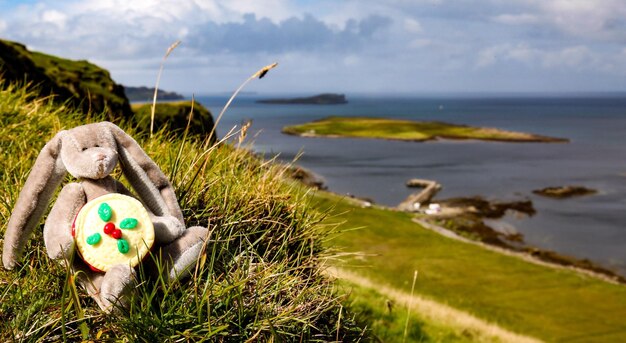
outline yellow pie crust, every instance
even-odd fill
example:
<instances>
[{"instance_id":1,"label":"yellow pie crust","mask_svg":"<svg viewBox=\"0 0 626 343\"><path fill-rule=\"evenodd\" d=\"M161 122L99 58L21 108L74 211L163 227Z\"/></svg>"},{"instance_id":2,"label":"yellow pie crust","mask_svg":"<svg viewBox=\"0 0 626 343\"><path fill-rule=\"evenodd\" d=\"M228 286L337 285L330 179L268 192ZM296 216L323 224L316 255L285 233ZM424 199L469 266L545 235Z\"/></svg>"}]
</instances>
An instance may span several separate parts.
<instances>
[{"instance_id":1,"label":"yellow pie crust","mask_svg":"<svg viewBox=\"0 0 626 343\"><path fill-rule=\"evenodd\" d=\"M79 212L74 223L73 231L77 248L83 260L95 269L106 272L116 264L128 264L133 267L139 264L144 257L148 253L154 242L154 228L147 211L141 202L134 198L122 194L110 193L99 197L85 204ZM110 233L105 233L104 226L113 224L116 230L122 231L119 239ZM98 211L108 207L109 215L103 215ZM129 220L123 221L128 218L132 224L128 225ZM136 222L131 220L136 218Z\"/></svg>"}]
</instances>

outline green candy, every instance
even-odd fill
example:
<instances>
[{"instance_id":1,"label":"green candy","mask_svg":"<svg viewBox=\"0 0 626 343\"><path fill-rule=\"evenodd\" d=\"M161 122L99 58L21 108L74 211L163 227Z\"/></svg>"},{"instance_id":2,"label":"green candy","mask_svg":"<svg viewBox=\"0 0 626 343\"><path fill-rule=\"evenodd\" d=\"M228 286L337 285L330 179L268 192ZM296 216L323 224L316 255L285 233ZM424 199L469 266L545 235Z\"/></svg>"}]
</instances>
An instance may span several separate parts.
<instances>
[{"instance_id":1,"label":"green candy","mask_svg":"<svg viewBox=\"0 0 626 343\"><path fill-rule=\"evenodd\" d=\"M94 245L100 242L101 238L101 236L99 233L95 233L87 238L86 241L89 245Z\"/></svg>"},{"instance_id":2,"label":"green candy","mask_svg":"<svg viewBox=\"0 0 626 343\"><path fill-rule=\"evenodd\" d=\"M129 244L125 239L119 239L117 242L118 251L123 254L124 254L128 253L129 249L130 249Z\"/></svg>"},{"instance_id":3,"label":"green candy","mask_svg":"<svg viewBox=\"0 0 626 343\"><path fill-rule=\"evenodd\" d=\"M121 229L132 229L136 227L138 223L137 219L133 218L126 218L121 221L120 226Z\"/></svg>"},{"instance_id":4,"label":"green candy","mask_svg":"<svg viewBox=\"0 0 626 343\"><path fill-rule=\"evenodd\" d=\"M98 213L101 220L106 222L110 220L112 216L112 210L110 206L106 203L103 203L99 206Z\"/></svg>"}]
</instances>

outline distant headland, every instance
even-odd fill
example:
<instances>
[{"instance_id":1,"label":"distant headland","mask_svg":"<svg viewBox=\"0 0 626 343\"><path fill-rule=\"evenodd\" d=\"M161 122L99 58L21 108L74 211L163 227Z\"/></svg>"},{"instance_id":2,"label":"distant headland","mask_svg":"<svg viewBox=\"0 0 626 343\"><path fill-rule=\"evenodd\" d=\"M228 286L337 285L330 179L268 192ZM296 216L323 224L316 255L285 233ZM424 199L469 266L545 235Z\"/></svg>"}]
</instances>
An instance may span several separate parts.
<instances>
[{"instance_id":1,"label":"distant headland","mask_svg":"<svg viewBox=\"0 0 626 343\"><path fill-rule=\"evenodd\" d=\"M440 139L468 140L468 139L488 141L513 142L566 143L569 139L549 137L521 132L516 132L493 128L474 127L463 125L458 125L441 122L426 122L367 117L330 117L299 125L283 127L282 133L307 137L320 137L337 138L344 137L415 141L419 142Z\"/></svg>"},{"instance_id":2,"label":"distant headland","mask_svg":"<svg viewBox=\"0 0 626 343\"><path fill-rule=\"evenodd\" d=\"M258 103L271 104L302 104L323 105L346 104L347 102L346 98L344 94L326 93L308 97L289 98L285 98L265 99L257 100Z\"/></svg>"},{"instance_id":3,"label":"distant headland","mask_svg":"<svg viewBox=\"0 0 626 343\"><path fill-rule=\"evenodd\" d=\"M155 89L143 86L139 87L124 86L126 96L130 101L139 102L143 102L152 101L154 94ZM179 93L166 91L159 89L158 94L158 100L181 100L185 97Z\"/></svg>"}]
</instances>

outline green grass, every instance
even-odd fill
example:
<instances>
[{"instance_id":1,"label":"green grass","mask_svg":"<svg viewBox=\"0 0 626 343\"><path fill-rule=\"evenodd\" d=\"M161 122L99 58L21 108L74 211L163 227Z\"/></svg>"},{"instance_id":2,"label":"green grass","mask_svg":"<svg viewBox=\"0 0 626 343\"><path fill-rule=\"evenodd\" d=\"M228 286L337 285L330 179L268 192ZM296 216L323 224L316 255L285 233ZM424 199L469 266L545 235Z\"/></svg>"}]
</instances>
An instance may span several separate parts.
<instances>
[{"instance_id":1,"label":"green grass","mask_svg":"<svg viewBox=\"0 0 626 343\"><path fill-rule=\"evenodd\" d=\"M329 253L321 243L329 231L317 224L322 218L310 209L305 195L295 186L284 181L283 169L261 160L244 150L221 144L205 150L203 141L195 136L184 141L172 133L161 130L150 139L128 125L120 124L126 131L137 139L147 152L172 180L188 225L202 225L211 228L211 239L193 277L184 282L170 285L143 277L134 291L130 308L122 314L104 315L93 301L74 282L75 276L47 257L43 243L41 226L36 229L18 268L9 272L0 268L0 341L37 342L45 341L116 340L134 342L197 341L205 340L225 342L264 341L356 341L364 334L354 323L331 284L318 267ZM0 198L1 238L5 230L11 211L36 156L47 140L60 130L99 120L54 104L48 100L33 100L35 95L21 87L9 85L0 89L0 148L3 158L0 164L0 179L4 186Z\"/></svg>"},{"instance_id":2,"label":"green grass","mask_svg":"<svg viewBox=\"0 0 626 343\"><path fill-rule=\"evenodd\" d=\"M622 320L626 310L626 287L609 283L568 270L550 268L529 263L523 260L443 237L412 222L409 214L376 208L363 208L326 193L318 193L316 206L323 211L330 209L334 215L328 222L341 223L338 228L343 232L328 243L359 254L345 259L337 265L352 271L382 286L388 286L410 293L413 270L419 270L419 277L414 291L418 294L467 312L511 331L550 341L593 342L617 342L626 340L626 323Z\"/></svg>"},{"instance_id":3,"label":"green grass","mask_svg":"<svg viewBox=\"0 0 626 343\"><path fill-rule=\"evenodd\" d=\"M155 127L182 134L187 126L192 106L192 101L174 101L172 102L162 102L157 104L155 111ZM189 132L193 134L209 134L213 128L214 124L213 118L211 112L198 102L193 103L193 113L192 120ZM151 117L151 103L133 104L131 107L134 113L133 122L139 128L149 128Z\"/></svg>"},{"instance_id":4,"label":"green grass","mask_svg":"<svg viewBox=\"0 0 626 343\"><path fill-rule=\"evenodd\" d=\"M425 141L439 138L454 139L471 139L497 141L524 142L563 142L567 140L536 135L525 133L508 131L491 128L485 128L456 125L440 122L421 122L380 118L356 117L330 117L299 125L283 127L283 133L306 136L370 138L415 141Z\"/></svg>"}]
</instances>

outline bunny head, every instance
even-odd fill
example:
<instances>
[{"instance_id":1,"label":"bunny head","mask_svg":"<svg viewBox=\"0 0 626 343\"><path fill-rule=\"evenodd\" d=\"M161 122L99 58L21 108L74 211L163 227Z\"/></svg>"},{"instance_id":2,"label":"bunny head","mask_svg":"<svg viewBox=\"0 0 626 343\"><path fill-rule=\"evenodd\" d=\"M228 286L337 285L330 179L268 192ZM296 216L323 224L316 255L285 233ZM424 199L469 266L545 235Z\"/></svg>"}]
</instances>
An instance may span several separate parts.
<instances>
[{"instance_id":1,"label":"bunny head","mask_svg":"<svg viewBox=\"0 0 626 343\"><path fill-rule=\"evenodd\" d=\"M19 196L7 226L2 257L5 268L13 269L33 229L37 226L55 191L68 173L79 179L101 179L109 175L119 163L125 176L144 204L156 216L170 215L185 223L172 186L159 167L152 161L135 140L114 124L107 122L101 122L77 127L57 133L41 150Z\"/></svg>"},{"instance_id":2,"label":"bunny head","mask_svg":"<svg viewBox=\"0 0 626 343\"><path fill-rule=\"evenodd\" d=\"M60 157L63 165L69 174L80 179L100 179L109 175L117 165L118 161L117 144L114 136L111 130L98 128L103 123L98 123L74 128L68 131L63 131L58 134L62 149L60 149Z\"/></svg>"}]
</instances>

